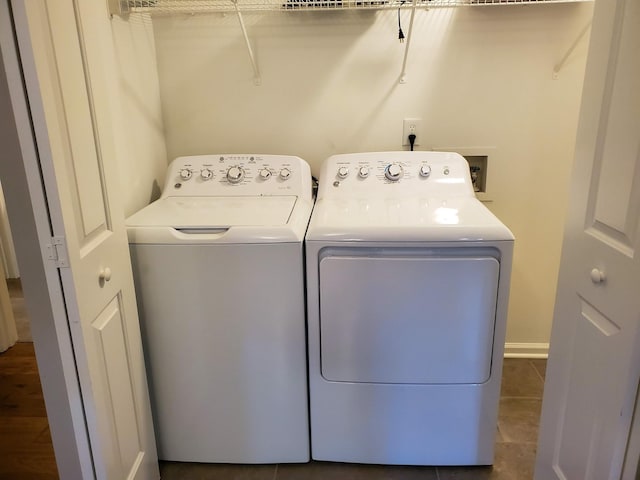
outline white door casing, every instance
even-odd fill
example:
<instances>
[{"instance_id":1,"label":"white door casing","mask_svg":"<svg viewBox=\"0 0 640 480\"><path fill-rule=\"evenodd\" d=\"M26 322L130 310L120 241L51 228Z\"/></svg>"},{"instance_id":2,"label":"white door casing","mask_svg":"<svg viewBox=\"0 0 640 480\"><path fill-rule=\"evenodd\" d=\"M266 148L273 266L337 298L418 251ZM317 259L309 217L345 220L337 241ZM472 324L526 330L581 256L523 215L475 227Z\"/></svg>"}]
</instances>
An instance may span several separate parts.
<instances>
[{"instance_id":1,"label":"white door casing","mask_svg":"<svg viewBox=\"0 0 640 480\"><path fill-rule=\"evenodd\" d=\"M0 259L3 263L6 278L19 278L20 274L19 274L14 244L12 238L11 228L10 226L2 186L0 183Z\"/></svg>"},{"instance_id":2,"label":"white door casing","mask_svg":"<svg viewBox=\"0 0 640 480\"><path fill-rule=\"evenodd\" d=\"M27 19L28 25L18 25L18 42L23 63L32 61L38 81L26 80L54 234L66 239L66 249L58 249L61 255L67 254L70 268L61 268L61 275L80 382L96 477L100 479L153 479L159 477L137 313L123 213L118 197L109 102L114 94L114 62L106 3L65 0L54 2L13 0L12 6L18 17Z\"/></svg>"},{"instance_id":3,"label":"white door casing","mask_svg":"<svg viewBox=\"0 0 640 480\"><path fill-rule=\"evenodd\" d=\"M17 330L10 297L6 280L9 268L13 268L15 255L13 251L13 245L10 235L5 234L9 226L8 218L7 218L3 191L0 184L0 352L5 351L17 342L18 338Z\"/></svg>"},{"instance_id":4,"label":"white door casing","mask_svg":"<svg viewBox=\"0 0 640 480\"><path fill-rule=\"evenodd\" d=\"M0 261L0 352L3 352L16 343L18 339L17 331L9 294L5 276L4 262Z\"/></svg>"},{"instance_id":5,"label":"white door casing","mask_svg":"<svg viewBox=\"0 0 640 480\"><path fill-rule=\"evenodd\" d=\"M580 114L569 210L565 233L546 381L535 475L536 480L606 480L634 478L638 453L627 452L640 374L640 91L638 84L640 70L640 2L633 0L599 0L596 4Z\"/></svg>"}]
</instances>

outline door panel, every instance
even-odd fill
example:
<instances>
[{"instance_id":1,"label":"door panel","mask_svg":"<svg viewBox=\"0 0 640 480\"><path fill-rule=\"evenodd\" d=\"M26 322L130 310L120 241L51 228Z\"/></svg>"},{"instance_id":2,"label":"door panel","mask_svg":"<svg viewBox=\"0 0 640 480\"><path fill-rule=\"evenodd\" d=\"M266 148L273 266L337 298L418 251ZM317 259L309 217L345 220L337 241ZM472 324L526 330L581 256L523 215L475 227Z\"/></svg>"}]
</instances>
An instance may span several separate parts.
<instances>
[{"instance_id":1,"label":"door panel","mask_svg":"<svg viewBox=\"0 0 640 480\"><path fill-rule=\"evenodd\" d=\"M454 257L391 257L377 254L370 257L326 256L320 262L320 327L322 376L329 381L356 382L426 384L474 384L486 382L490 376L495 320L499 263L495 258L458 256Z\"/></svg>"},{"instance_id":2,"label":"door panel","mask_svg":"<svg viewBox=\"0 0 640 480\"><path fill-rule=\"evenodd\" d=\"M67 126L69 154L67 158L69 172L72 176L69 185L73 189L70 193L74 196L79 216L76 223L83 227L77 232L82 235L81 242L98 230L105 227L107 214L103 193L103 180L99 166L100 160L96 146L96 137L93 130L94 124L88 96L89 92L86 82L81 47L76 28L52 29L51 39L53 44L55 68L59 78L60 100L64 110L59 113L65 116L62 120ZM63 25L74 15L73 4L64 1L59 8L48 8L50 26Z\"/></svg>"},{"instance_id":3,"label":"door panel","mask_svg":"<svg viewBox=\"0 0 640 480\"><path fill-rule=\"evenodd\" d=\"M123 211L116 193L118 188L109 103L115 92L112 40L105 3L67 0L53 2L14 2L14 9L23 9L28 20L30 44L20 43L23 62L33 61L37 75L37 86L30 85L29 96L54 234L65 238L70 268L60 270L78 370L96 477L100 479L153 479L159 477L139 328Z\"/></svg>"},{"instance_id":4,"label":"door panel","mask_svg":"<svg viewBox=\"0 0 640 480\"><path fill-rule=\"evenodd\" d=\"M609 67L612 71L607 79L602 104L601 122L596 146L592 185L588 200L587 229L599 240L620 251L629 257L633 257L633 247L638 228L638 220L640 212L640 169L637 161L640 150L638 139L640 135L640 124L638 120L640 112L640 91L637 87L637 77L640 61L638 57L638 48L640 48L640 34L636 31L639 22L637 6L630 4L626 10L622 20L620 37L614 38L609 58Z\"/></svg>"},{"instance_id":5,"label":"door panel","mask_svg":"<svg viewBox=\"0 0 640 480\"><path fill-rule=\"evenodd\" d=\"M607 471L611 468L612 455L605 455L606 462L595 463L595 460L601 451L611 453L611 435L608 431L607 424L616 422L624 391L618 387L619 382L615 372L622 371L629 365L629 339L624 337L619 326L582 299L578 299L580 306L580 312L575 324L574 347L568 354L570 365L565 413L560 423L562 427L557 455L558 462L557 469L567 479L608 479Z\"/></svg>"},{"instance_id":6,"label":"door panel","mask_svg":"<svg viewBox=\"0 0 640 480\"><path fill-rule=\"evenodd\" d=\"M138 430L139 421L135 413L134 397L131 386L132 381L127 362L127 349L125 336L124 319L119 294L107 306L92 323L94 334L95 350L99 352L97 369L101 374L100 385L104 388L103 393L97 400L104 403L103 409L113 412L111 428L113 428L111 447L115 455L120 455L121 465L136 468L138 457L144 453ZM126 478L132 473L130 468Z\"/></svg>"},{"instance_id":7,"label":"door panel","mask_svg":"<svg viewBox=\"0 0 640 480\"><path fill-rule=\"evenodd\" d=\"M613 237L628 247L632 246L638 223L638 210L640 206L640 169L636 166L639 152L638 138L640 134L640 125L638 121L640 109L640 91L637 87L638 60L638 47L640 47L640 34L636 31L640 21L636 7L631 3L623 16L620 36L613 40L614 44L609 57L610 75L607 79L604 96L600 130L596 147L596 160L593 177L596 188L592 188L589 200L590 204L596 204L592 215L590 211L588 216L593 218L593 228L606 235L608 230Z\"/></svg>"},{"instance_id":8,"label":"door panel","mask_svg":"<svg viewBox=\"0 0 640 480\"><path fill-rule=\"evenodd\" d=\"M596 3L577 140L570 206L565 233L542 414L535 479L589 480L620 479L629 438L640 374L640 260L637 254L640 243L640 95L636 81L640 73L640 2L633 0L604 0Z\"/></svg>"}]
</instances>

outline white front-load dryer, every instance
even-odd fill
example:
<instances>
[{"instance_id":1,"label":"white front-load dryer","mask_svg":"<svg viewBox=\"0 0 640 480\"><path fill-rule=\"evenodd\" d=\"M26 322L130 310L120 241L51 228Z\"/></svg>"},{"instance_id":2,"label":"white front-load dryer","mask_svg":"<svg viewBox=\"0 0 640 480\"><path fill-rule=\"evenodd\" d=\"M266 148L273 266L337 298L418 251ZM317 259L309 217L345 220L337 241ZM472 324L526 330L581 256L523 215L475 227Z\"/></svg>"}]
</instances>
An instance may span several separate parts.
<instances>
[{"instance_id":1,"label":"white front-load dryer","mask_svg":"<svg viewBox=\"0 0 640 480\"><path fill-rule=\"evenodd\" d=\"M303 240L312 208L310 168L298 157L267 155L204 155L178 158L171 163L162 197L127 220L128 232L154 418L159 459L177 461L237 463L271 463L309 461L309 441L304 286Z\"/></svg>"},{"instance_id":2,"label":"white front-load dryer","mask_svg":"<svg viewBox=\"0 0 640 480\"><path fill-rule=\"evenodd\" d=\"M480 465L493 463L513 241L512 233L475 198L466 161L458 154L430 152L380 152L331 156L322 166L317 200L306 237L310 403L312 458L317 460L385 464L440 465Z\"/></svg>"}]
</instances>

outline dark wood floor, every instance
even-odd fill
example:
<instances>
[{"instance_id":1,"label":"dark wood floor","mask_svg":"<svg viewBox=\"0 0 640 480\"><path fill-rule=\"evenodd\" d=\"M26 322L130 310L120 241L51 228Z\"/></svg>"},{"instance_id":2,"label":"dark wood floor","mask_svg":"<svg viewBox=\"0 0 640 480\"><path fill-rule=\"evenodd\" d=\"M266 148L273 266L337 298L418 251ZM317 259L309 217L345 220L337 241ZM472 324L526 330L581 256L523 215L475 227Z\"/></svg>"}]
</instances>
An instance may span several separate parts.
<instances>
[{"instance_id":1,"label":"dark wood floor","mask_svg":"<svg viewBox=\"0 0 640 480\"><path fill-rule=\"evenodd\" d=\"M499 417L496 440L496 457L493 467L444 468L440 467L394 467L339 464L316 462L300 465L274 465L252 466L192 464L161 462L160 469L163 480L353 480L532 480L546 360L506 359L504 365ZM0 480L49 480L58 478L46 413L32 343L19 343L0 355ZM11 295L22 294L14 288Z\"/></svg>"},{"instance_id":2,"label":"dark wood floor","mask_svg":"<svg viewBox=\"0 0 640 480\"><path fill-rule=\"evenodd\" d=\"M18 343L0 355L0 480L51 480L58 479L57 470L34 351L32 343Z\"/></svg>"}]
</instances>

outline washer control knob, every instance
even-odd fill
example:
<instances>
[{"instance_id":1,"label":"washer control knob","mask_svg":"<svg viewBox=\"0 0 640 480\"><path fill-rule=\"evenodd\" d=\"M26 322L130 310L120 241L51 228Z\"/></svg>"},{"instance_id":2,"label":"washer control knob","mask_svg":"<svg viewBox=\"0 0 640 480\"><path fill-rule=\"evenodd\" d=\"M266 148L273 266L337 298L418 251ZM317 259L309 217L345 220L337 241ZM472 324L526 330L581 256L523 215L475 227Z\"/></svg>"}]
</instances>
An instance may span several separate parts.
<instances>
[{"instance_id":1,"label":"washer control knob","mask_svg":"<svg viewBox=\"0 0 640 480\"><path fill-rule=\"evenodd\" d=\"M201 170L201 178L204 180L210 180L212 177L213 179L213 172L212 170L208 168L205 168Z\"/></svg>"},{"instance_id":2,"label":"washer control knob","mask_svg":"<svg viewBox=\"0 0 640 480\"><path fill-rule=\"evenodd\" d=\"M245 172L244 171L241 167L237 166L233 166L228 169L227 174L227 180L231 183L237 183L241 182L244 177Z\"/></svg>"},{"instance_id":3,"label":"washer control knob","mask_svg":"<svg viewBox=\"0 0 640 480\"><path fill-rule=\"evenodd\" d=\"M363 166L359 168L358 173L359 177L362 178L366 178L368 177L370 172L369 167L365 166Z\"/></svg>"},{"instance_id":4,"label":"washer control knob","mask_svg":"<svg viewBox=\"0 0 640 480\"><path fill-rule=\"evenodd\" d=\"M291 175L291 173L290 169L286 168L282 168L279 173L279 177L283 180L287 180Z\"/></svg>"},{"instance_id":5,"label":"washer control knob","mask_svg":"<svg viewBox=\"0 0 640 480\"><path fill-rule=\"evenodd\" d=\"M191 170L187 168L184 168L180 170L180 176L182 180L187 180L191 178L192 176L192 172Z\"/></svg>"},{"instance_id":6,"label":"washer control knob","mask_svg":"<svg viewBox=\"0 0 640 480\"><path fill-rule=\"evenodd\" d=\"M428 165L425 164L421 166L419 172L420 176L425 177L429 177L431 172L431 167Z\"/></svg>"},{"instance_id":7,"label":"washer control knob","mask_svg":"<svg viewBox=\"0 0 640 480\"><path fill-rule=\"evenodd\" d=\"M269 179L271 176L272 175L270 170L266 168L264 168L259 171L259 175L260 179L265 180Z\"/></svg>"},{"instance_id":8,"label":"washer control knob","mask_svg":"<svg viewBox=\"0 0 640 480\"><path fill-rule=\"evenodd\" d=\"M342 166L344 167L339 167L337 174L338 176L339 177L343 179L347 177L349 175L349 171L348 167L346 167Z\"/></svg>"},{"instance_id":9,"label":"washer control knob","mask_svg":"<svg viewBox=\"0 0 640 480\"><path fill-rule=\"evenodd\" d=\"M402 166L398 164L389 164L385 169L385 174L386 178L392 181L396 181L399 180L402 175L403 171Z\"/></svg>"}]
</instances>

